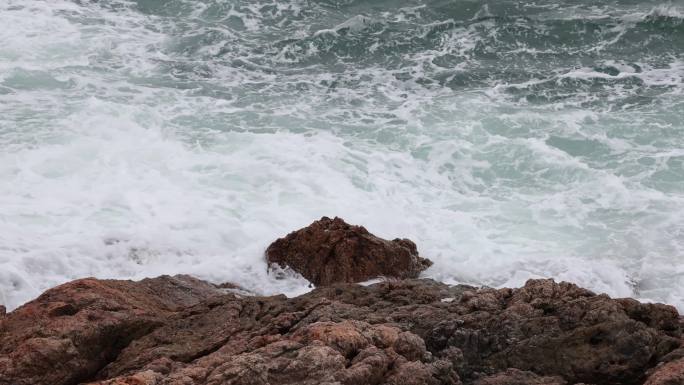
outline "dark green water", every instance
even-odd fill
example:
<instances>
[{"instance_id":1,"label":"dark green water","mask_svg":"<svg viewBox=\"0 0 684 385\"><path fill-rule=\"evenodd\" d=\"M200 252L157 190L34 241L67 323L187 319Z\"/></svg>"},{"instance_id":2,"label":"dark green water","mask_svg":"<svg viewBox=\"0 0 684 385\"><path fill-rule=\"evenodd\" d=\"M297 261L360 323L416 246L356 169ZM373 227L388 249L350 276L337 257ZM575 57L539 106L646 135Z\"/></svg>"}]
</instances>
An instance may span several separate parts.
<instances>
[{"instance_id":1,"label":"dark green water","mask_svg":"<svg viewBox=\"0 0 684 385\"><path fill-rule=\"evenodd\" d=\"M545 276L574 281L603 293L684 304L684 1L317 1L141 0L135 1L7 0L0 7L0 153L0 302L14 307L48 287L82 276L138 278L166 273L189 273L217 281L231 280L256 291L297 293L307 288L301 279L277 281L266 274L261 254L270 241L323 215L339 215L385 237L411 237L435 264L425 275L447 281L494 285L521 285L527 278Z\"/></svg>"}]
</instances>

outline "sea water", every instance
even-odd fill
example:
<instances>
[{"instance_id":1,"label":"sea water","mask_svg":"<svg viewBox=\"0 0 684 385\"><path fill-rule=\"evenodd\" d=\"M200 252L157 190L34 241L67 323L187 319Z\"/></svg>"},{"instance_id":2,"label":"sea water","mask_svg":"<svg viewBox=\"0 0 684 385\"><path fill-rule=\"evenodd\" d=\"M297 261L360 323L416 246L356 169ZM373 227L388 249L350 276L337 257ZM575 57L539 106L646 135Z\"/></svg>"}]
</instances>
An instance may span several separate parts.
<instances>
[{"instance_id":1,"label":"sea water","mask_svg":"<svg viewBox=\"0 0 684 385\"><path fill-rule=\"evenodd\" d=\"M55 285L81 277L136 279L163 274L187 273L216 282L231 281L256 292L295 295L310 289L302 277L277 280L268 274L262 253L271 241L322 216L339 216L384 238L407 237L417 242L421 254L436 262L423 275L447 282L495 286L520 286L529 278L546 277L575 282L598 292L684 306L684 2L628 0L597 1L425 0L2 0L0 10L0 302L12 309Z\"/></svg>"}]
</instances>

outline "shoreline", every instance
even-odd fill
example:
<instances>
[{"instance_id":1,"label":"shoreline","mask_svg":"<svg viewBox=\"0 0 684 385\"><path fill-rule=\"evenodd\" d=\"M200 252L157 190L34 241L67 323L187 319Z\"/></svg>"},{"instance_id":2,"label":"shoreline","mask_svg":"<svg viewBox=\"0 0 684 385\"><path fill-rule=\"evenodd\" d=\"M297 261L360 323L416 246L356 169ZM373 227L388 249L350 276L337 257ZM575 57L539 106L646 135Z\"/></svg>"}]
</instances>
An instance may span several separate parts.
<instances>
[{"instance_id":1,"label":"shoreline","mask_svg":"<svg viewBox=\"0 0 684 385\"><path fill-rule=\"evenodd\" d=\"M216 285L188 276L147 278L139 281L79 279L49 290L36 299L0 317L0 384L88 384L92 385L225 384L475 384L551 384L596 383L667 385L672 378L684 378L683 318L672 305L644 304L630 298L613 299L603 294L598 295L570 283L544 279L528 281L521 289L495 289L458 285L451 286L429 279L390 279L368 285L340 283L315 288L311 292L295 297L253 295L232 284ZM263 374L265 382L252 382L255 371ZM299 368L295 373L285 369L291 366ZM204 374L187 382L199 371Z\"/></svg>"},{"instance_id":2,"label":"shoreline","mask_svg":"<svg viewBox=\"0 0 684 385\"><path fill-rule=\"evenodd\" d=\"M310 292L289 298L284 295L259 296L231 283L217 285L187 275L163 276L138 281L85 278L60 285L8 313L0 312L0 385L220 385L318 384L337 385L381 384L396 385L552 385L585 384L667 385L684 383L684 320L675 307L594 293L575 284L547 279L530 279L521 288L492 288L447 284L418 276L433 263L419 256L415 244L407 239L386 240L376 237L361 226L350 225L339 218L322 218L273 242L264 255L270 267L292 269L317 286Z\"/></svg>"}]
</instances>

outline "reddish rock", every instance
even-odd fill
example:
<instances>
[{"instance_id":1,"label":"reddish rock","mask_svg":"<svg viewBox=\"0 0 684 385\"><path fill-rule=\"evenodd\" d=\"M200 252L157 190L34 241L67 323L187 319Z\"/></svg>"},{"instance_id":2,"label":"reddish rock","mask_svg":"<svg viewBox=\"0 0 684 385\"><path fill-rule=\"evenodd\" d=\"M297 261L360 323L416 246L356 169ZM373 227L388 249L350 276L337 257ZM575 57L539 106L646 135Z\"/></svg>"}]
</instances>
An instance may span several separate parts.
<instances>
[{"instance_id":1,"label":"reddish rock","mask_svg":"<svg viewBox=\"0 0 684 385\"><path fill-rule=\"evenodd\" d=\"M680 385L684 384L684 358L663 364L656 368L645 383L644 385Z\"/></svg>"},{"instance_id":2,"label":"reddish rock","mask_svg":"<svg viewBox=\"0 0 684 385\"><path fill-rule=\"evenodd\" d=\"M682 320L674 307L660 304L643 304L631 299L611 299L569 283L550 280L530 280L520 289L480 289L468 286L450 286L430 280L391 280L368 286L332 283L337 280L360 281L379 276L413 277L431 263L419 257L414 244L407 240L384 241L337 218L325 218L276 242L266 251L270 262L291 266L320 287L297 298L255 296L232 284L213 285L188 276L162 277L137 282L83 279L51 289L33 301L6 315L0 308L0 385L69 385L83 383L103 385L262 385L274 384L385 385L555 385L585 383L596 384L657 385L684 384L684 348L682 344Z\"/></svg>"},{"instance_id":3,"label":"reddish rock","mask_svg":"<svg viewBox=\"0 0 684 385\"><path fill-rule=\"evenodd\" d=\"M339 282L360 282L379 277L414 278L433 263L427 259L419 257L416 246L412 241L405 239L384 240L373 235L361 226L350 225L337 217L333 219L324 217L310 225L275 241L266 249L266 257L269 265L276 264L282 267L289 267L317 286L328 285Z\"/></svg>"},{"instance_id":4,"label":"reddish rock","mask_svg":"<svg viewBox=\"0 0 684 385\"><path fill-rule=\"evenodd\" d=\"M162 383L163 377L160 373L155 372L151 370L147 370L128 376L123 376L112 379L88 383L92 385L157 385Z\"/></svg>"},{"instance_id":5,"label":"reddish rock","mask_svg":"<svg viewBox=\"0 0 684 385\"><path fill-rule=\"evenodd\" d=\"M161 325L178 310L220 293L212 285L188 276L165 277L139 281L141 282L88 279L77 280L47 291L35 300L15 310L0 320L0 385L75 384L92 377L119 354L129 343L149 333Z\"/></svg>"},{"instance_id":6,"label":"reddish rock","mask_svg":"<svg viewBox=\"0 0 684 385\"><path fill-rule=\"evenodd\" d=\"M534 373L526 371L522 371L517 369L508 369L508 370L489 376L484 377L479 379L474 382L474 385L567 385L566 381L559 377L543 377L539 376Z\"/></svg>"},{"instance_id":7,"label":"reddish rock","mask_svg":"<svg viewBox=\"0 0 684 385\"><path fill-rule=\"evenodd\" d=\"M645 305L594 294L573 284L531 279L520 289L479 289L467 286L450 286L429 280L388 281L368 286L345 284L322 287L297 298L244 296L219 290L215 286L185 277L164 277L137 282L81 280L57 287L0 319L0 385L67 385L85 383L104 385L244 385L290 384L499 385L535 384L554 385L583 383L641 385L656 365L661 362L648 379L650 385L676 384L682 371L680 346L682 333L677 312L664 305Z\"/></svg>"}]
</instances>

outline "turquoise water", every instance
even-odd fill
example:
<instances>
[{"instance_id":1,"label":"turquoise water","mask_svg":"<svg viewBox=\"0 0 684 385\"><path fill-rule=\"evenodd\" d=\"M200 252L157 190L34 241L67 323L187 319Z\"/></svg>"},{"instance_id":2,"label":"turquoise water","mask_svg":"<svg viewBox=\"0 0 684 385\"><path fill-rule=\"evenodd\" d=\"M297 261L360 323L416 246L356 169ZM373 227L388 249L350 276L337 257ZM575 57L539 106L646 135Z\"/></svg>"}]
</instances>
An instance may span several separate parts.
<instances>
[{"instance_id":1,"label":"turquoise water","mask_svg":"<svg viewBox=\"0 0 684 385\"><path fill-rule=\"evenodd\" d=\"M684 308L684 1L420 1L50 0L7 0L0 4L0 189L0 302L14 308L52 285L86 276L132 278L185 272L216 281L233 281L255 291L295 294L308 289L301 277L278 281L267 274L262 251L274 239L323 215L339 215L384 237L410 237L435 264L425 275L446 281L497 286L519 285L532 276L575 281L598 292L671 303Z\"/></svg>"}]
</instances>

